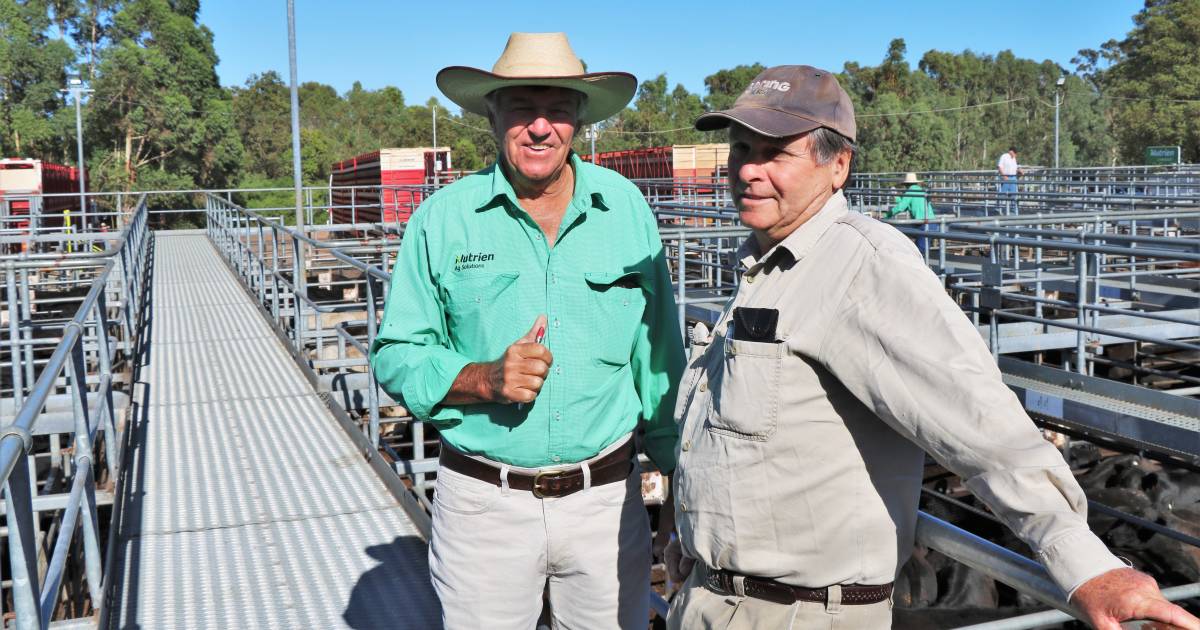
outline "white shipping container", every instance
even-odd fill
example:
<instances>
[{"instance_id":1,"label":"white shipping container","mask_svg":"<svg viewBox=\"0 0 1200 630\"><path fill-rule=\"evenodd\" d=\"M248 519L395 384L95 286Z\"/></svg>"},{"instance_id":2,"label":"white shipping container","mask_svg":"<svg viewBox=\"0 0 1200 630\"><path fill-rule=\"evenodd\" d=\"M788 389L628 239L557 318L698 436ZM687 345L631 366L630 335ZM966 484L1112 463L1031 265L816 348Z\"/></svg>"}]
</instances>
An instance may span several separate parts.
<instances>
[{"instance_id":1,"label":"white shipping container","mask_svg":"<svg viewBox=\"0 0 1200 630\"><path fill-rule=\"evenodd\" d=\"M382 171L413 170L425 170L425 154L433 151L432 147L418 147L416 148L388 148L380 150L380 166ZM440 147L439 151L449 152L449 147Z\"/></svg>"}]
</instances>

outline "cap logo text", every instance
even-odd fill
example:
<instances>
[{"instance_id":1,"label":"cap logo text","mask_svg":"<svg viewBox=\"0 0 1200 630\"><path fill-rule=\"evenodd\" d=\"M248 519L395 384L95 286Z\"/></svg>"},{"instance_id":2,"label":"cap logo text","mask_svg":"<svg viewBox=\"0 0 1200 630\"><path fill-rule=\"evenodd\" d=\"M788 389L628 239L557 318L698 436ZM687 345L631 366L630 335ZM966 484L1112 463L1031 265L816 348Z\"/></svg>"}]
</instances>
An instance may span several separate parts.
<instances>
[{"instance_id":1,"label":"cap logo text","mask_svg":"<svg viewBox=\"0 0 1200 630\"><path fill-rule=\"evenodd\" d=\"M752 82L745 90L744 94L757 95L765 94L770 90L775 90L781 92L786 92L790 90L790 82L783 82L775 80L763 80Z\"/></svg>"}]
</instances>

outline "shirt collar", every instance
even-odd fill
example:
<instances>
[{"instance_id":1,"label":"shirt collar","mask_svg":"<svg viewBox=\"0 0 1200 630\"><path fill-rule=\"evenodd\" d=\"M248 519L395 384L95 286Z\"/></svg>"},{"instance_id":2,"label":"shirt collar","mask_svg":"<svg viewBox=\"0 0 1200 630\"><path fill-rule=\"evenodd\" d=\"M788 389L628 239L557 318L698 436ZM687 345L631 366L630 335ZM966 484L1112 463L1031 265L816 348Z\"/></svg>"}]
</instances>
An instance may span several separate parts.
<instances>
[{"instance_id":1,"label":"shirt collar","mask_svg":"<svg viewBox=\"0 0 1200 630\"><path fill-rule=\"evenodd\" d=\"M600 191L594 190L588 177L581 158L572 150L569 155L568 159L574 172L574 189L570 205L582 211L595 207L605 210L609 209ZM512 186L498 160L490 168L491 185L490 194L486 202L476 210L483 211L506 205L511 208L521 208Z\"/></svg>"},{"instance_id":2,"label":"shirt collar","mask_svg":"<svg viewBox=\"0 0 1200 630\"><path fill-rule=\"evenodd\" d=\"M746 272L753 273L781 250L787 251L796 262L803 259L828 228L848 213L848 206L843 192L839 189L817 213L762 255L758 255L758 241L752 233L739 247L737 255Z\"/></svg>"}]
</instances>

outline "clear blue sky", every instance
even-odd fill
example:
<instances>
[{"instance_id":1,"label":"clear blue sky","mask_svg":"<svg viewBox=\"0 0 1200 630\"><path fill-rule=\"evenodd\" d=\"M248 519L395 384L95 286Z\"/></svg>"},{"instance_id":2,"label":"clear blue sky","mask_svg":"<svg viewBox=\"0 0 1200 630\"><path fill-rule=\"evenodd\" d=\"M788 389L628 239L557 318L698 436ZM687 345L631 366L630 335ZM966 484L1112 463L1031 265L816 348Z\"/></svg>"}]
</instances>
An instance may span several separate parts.
<instances>
[{"instance_id":1,"label":"clear blue sky","mask_svg":"<svg viewBox=\"0 0 1200 630\"><path fill-rule=\"evenodd\" d=\"M904 37L913 67L928 49L995 54L1009 48L1019 57L1054 61L1069 69L1077 49L1095 48L1110 38L1121 39L1132 27L1132 16L1142 7L1142 0L885 1L808 2L803 0L713 2L702 0L683 3L613 0L586 2L519 2L460 0L449 2L396 2L337 0L296 0L299 80L327 83L343 93L357 80L370 90L393 84L402 90L408 103L419 104L436 95L446 105L433 80L438 69L450 65L466 65L490 69L511 31L565 31L590 70L620 70L632 72L641 80L666 72L671 86L680 82L692 92L704 94L703 78L718 69L757 62L768 65L806 63L838 72L846 60L874 66L881 61L891 38ZM222 85L242 85L251 74L273 69L288 80L286 4L284 0L202 0L200 20L214 32Z\"/></svg>"}]
</instances>

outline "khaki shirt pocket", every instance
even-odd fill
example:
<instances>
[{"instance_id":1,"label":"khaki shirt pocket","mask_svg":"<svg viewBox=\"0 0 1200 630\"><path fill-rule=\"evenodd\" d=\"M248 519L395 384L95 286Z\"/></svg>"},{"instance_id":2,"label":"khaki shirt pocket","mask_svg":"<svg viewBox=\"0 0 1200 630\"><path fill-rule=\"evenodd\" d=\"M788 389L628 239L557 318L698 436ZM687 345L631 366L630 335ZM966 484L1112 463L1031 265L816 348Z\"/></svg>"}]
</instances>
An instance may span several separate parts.
<instances>
[{"instance_id":1,"label":"khaki shirt pocket","mask_svg":"<svg viewBox=\"0 0 1200 630\"><path fill-rule=\"evenodd\" d=\"M596 333L591 337L594 341L593 355L599 362L616 366L623 366L630 363L636 336L647 304L642 273L635 271L622 272L588 272L583 275L589 290L595 324L592 329Z\"/></svg>"},{"instance_id":2,"label":"khaki shirt pocket","mask_svg":"<svg viewBox=\"0 0 1200 630\"><path fill-rule=\"evenodd\" d=\"M713 411L708 420L708 429L717 434L746 439L765 441L776 432L780 391L781 366L786 344L738 340L725 337L723 341L722 354L718 362L716 357L709 363L714 369L710 378L713 406Z\"/></svg>"}]
</instances>

